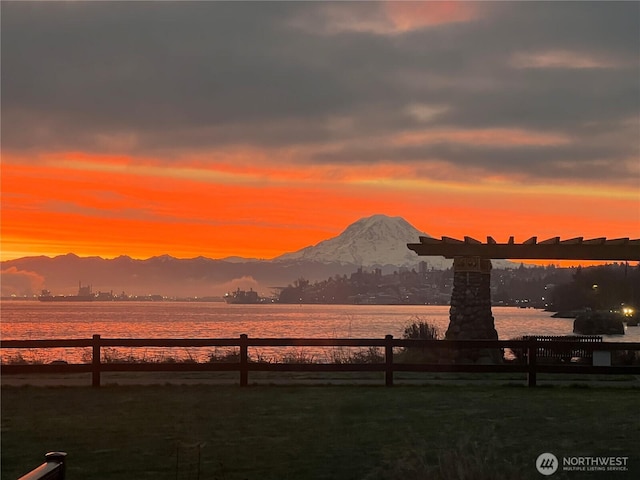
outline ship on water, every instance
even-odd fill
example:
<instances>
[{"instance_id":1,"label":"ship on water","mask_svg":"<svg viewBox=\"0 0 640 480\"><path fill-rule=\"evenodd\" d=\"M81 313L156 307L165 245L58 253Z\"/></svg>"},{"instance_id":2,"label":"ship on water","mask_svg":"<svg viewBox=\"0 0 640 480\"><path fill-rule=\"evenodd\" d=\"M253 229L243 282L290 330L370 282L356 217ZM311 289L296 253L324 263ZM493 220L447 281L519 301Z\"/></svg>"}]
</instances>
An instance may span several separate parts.
<instances>
[{"instance_id":1,"label":"ship on water","mask_svg":"<svg viewBox=\"0 0 640 480\"><path fill-rule=\"evenodd\" d=\"M224 295L224 299L226 303L231 304L255 304L263 302L263 299L259 296L257 292L252 289L248 291L238 289L234 292L229 292Z\"/></svg>"},{"instance_id":2,"label":"ship on water","mask_svg":"<svg viewBox=\"0 0 640 480\"><path fill-rule=\"evenodd\" d=\"M79 287L77 295L52 295L49 290L42 290L41 295L37 297L39 301L48 302L53 301L53 302L57 301L80 302L94 301L97 295L93 294L91 285L86 286L82 286L81 282L79 282Z\"/></svg>"}]
</instances>

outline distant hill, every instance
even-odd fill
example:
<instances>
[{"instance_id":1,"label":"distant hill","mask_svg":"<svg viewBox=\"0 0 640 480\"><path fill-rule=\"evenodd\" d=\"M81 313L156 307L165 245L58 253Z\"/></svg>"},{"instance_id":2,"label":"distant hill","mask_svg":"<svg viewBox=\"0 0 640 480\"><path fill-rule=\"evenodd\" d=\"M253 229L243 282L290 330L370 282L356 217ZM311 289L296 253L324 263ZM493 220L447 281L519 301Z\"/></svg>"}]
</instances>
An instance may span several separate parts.
<instances>
[{"instance_id":1,"label":"distant hill","mask_svg":"<svg viewBox=\"0 0 640 480\"><path fill-rule=\"evenodd\" d=\"M28 257L2 262L2 296L39 294L42 289L48 289L54 294L77 294L79 282L92 287L93 292L103 291L118 294L124 292L129 295L147 295L156 294L172 296L221 296L227 291L252 288L267 296L271 295L273 287L284 287L301 277L316 281L338 274L348 274L354 270L351 266L306 262L302 264L276 263L265 261L230 262L201 257L190 259L178 259L167 255L141 260L123 256L112 259L105 259L98 257L79 257L73 254L52 257Z\"/></svg>"},{"instance_id":2,"label":"distant hill","mask_svg":"<svg viewBox=\"0 0 640 480\"><path fill-rule=\"evenodd\" d=\"M261 295L270 296L272 287L285 287L301 277L309 281L324 280L333 276L353 273L360 267L370 268L377 267L389 273L401 267L414 268L423 260L433 269L444 269L451 266L451 261L440 257L419 257L405 245L416 242L421 235L429 236L418 230L401 217L390 217L383 215L375 215L359 220L350 225L339 235L295 252L285 254L271 260L262 260L231 257L222 260L200 257L189 259L179 259L166 255L140 260L124 256L111 259L96 257L79 257L73 253L52 258L43 256L29 257L1 262L2 278L2 295L34 295L46 288L54 294L75 294L78 290L78 282L92 286L94 292L101 291L134 295L219 296L236 288L257 290Z\"/></svg>"}]
</instances>

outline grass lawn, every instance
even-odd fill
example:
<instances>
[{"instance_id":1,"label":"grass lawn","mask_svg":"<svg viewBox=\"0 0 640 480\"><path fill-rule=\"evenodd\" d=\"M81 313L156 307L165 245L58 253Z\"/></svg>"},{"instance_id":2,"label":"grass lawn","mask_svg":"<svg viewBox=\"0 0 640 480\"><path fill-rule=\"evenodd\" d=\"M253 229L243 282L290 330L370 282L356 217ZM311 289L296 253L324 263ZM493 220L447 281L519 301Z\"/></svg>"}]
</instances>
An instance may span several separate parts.
<instances>
[{"instance_id":1,"label":"grass lawn","mask_svg":"<svg viewBox=\"0 0 640 480\"><path fill-rule=\"evenodd\" d=\"M544 479L533 466L539 453L551 452L558 456L628 456L628 473L558 472L550 478L583 479L613 479L640 478L640 437L639 390L627 388L536 388L497 386L397 386L391 389L374 386L256 386L245 388L222 385L153 385L149 386L63 387L2 387L2 479L13 480L41 463L45 452L59 449L68 452L67 480L166 479L187 478L189 462L185 462L176 476L176 448L178 443L203 444L200 461L201 479L221 480L254 479L369 479ZM455 476L455 469L476 475Z\"/></svg>"}]
</instances>

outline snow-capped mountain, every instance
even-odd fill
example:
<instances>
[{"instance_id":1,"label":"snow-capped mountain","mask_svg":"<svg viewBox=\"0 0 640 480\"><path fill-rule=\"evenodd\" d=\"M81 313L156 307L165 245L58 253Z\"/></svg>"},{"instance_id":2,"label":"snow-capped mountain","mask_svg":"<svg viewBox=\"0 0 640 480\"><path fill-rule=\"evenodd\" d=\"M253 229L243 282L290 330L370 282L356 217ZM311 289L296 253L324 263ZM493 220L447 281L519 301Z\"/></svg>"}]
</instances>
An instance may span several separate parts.
<instances>
[{"instance_id":1,"label":"snow-capped mountain","mask_svg":"<svg viewBox=\"0 0 640 480\"><path fill-rule=\"evenodd\" d=\"M401 267L416 268L422 260L431 268L438 270L450 268L453 262L440 256L422 257L407 248L407 243L418 243L420 236L430 236L414 227L401 217L375 215L352 223L339 235L295 252L284 254L272 260L262 260L234 257L219 260L207 258L179 259L164 255L143 260L122 256L112 259L96 257L81 257L71 254L54 257L28 257L0 262L2 295L35 295L45 288L57 294L76 294L79 281L92 285L94 291L111 291L142 295L150 292L170 295L199 296L222 295L225 291L250 288L267 294L272 285L285 285L300 277L310 281L324 280L335 275L348 275L355 272L358 267L379 267L388 274ZM492 260L493 268L515 268L515 264L505 260Z\"/></svg>"},{"instance_id":2,"label":"snow-capped mountain","mask_svg":"<svg viewBox=\"0 0 640 480\"><path fill-rule=\"evenodd\" d=\"M320 242L314 246L309 246L295 252L284 254L273 260L278 262L307 261L325 263L351 264L368 267L389 265L414 267L421 261L425 261L434 268L449 268L452 262L440 257L420 257L414 252L407 248L407 243L419 243L419 236L430 236L418 230L401 217L392 217L379 214L361 219L350 225L338 236Z\"/></svg>"}]
</instances>

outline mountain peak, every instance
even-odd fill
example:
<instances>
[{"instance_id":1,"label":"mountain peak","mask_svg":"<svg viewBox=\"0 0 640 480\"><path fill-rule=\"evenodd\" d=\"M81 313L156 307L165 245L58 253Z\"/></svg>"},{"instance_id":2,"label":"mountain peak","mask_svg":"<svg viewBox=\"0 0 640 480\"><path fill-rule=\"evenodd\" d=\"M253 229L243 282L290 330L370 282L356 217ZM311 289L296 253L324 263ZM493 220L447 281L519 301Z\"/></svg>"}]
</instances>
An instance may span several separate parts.
<instances>
[{"instance_id":1,"label":"mountain peak","mask_svg":"<svg viewBox=\"0 0 640 480\"><path fill-rule=\"evenodd\" d=\"M372 229L381 229L383 230L391 228L398 228L402 230L412 231L411 230L418 232L419 231L402 217L397 216L393 217L381 214L376 214L369 217L364 217L358 220L347 227L343 233L346 233L350 231L366 231Z\"/></svg>"},{"instance_id":2,"label":"mountain peak","mask_svg":"<svg viewBox=\"0 0 640 480\"><path fill-rule=\"evenodd\" d=\"M382 266L387 265L406 266L415 266L420 260L418 256L407 248L407 243L417 242L420 235L427 235L414 227L402 217L392 217L380 214L376 214L369 217L361 218L347 227L339 236L322 241L316 245L304 248L296 252L285 254L274 259L278 261L313 261L323 263L329 263L352 264L362 266Z\"/></svg>"}]
</instances>

